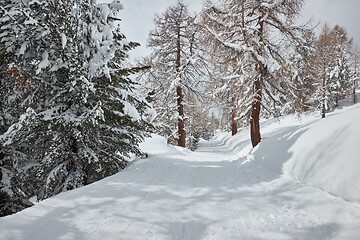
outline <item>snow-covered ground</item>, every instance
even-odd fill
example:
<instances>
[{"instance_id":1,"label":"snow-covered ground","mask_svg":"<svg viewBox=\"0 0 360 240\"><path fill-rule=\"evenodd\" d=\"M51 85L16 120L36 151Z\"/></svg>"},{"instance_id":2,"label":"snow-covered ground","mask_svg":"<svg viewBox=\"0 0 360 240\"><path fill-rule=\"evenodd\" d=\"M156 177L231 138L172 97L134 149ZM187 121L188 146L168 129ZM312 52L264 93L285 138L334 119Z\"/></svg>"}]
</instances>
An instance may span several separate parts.
<instances>
[{"instance_id":1,"label":"snow-covered ground","mask_svg":"<svg viewBox=\"0 0 360 240\"><path fill-rule=\"evenodd\" d=\"M355 105L329 115L325 120L309 116L298 119L293 116L288 116L278 120L270 120L262 122L263 141L256 149L251 148L247 129L242 130L233 138L227 133L219 133L210 141L201 141L199 149L195 152L166 145L166 140L157 135L143 143L142 148L149 153L149 158L136 160L130 167L118 174L86 187L62 194L42 202L17 214L0 219L0 240L109 240L118 239L130 240L134 239L163 240L167 239L190 240L204 239L211 240L235 239L256 240L278 239L317 240L323 239L350 240L360 239L360 147L358 146L360 137L360 105Z\"/></svg>"}]
</instances>

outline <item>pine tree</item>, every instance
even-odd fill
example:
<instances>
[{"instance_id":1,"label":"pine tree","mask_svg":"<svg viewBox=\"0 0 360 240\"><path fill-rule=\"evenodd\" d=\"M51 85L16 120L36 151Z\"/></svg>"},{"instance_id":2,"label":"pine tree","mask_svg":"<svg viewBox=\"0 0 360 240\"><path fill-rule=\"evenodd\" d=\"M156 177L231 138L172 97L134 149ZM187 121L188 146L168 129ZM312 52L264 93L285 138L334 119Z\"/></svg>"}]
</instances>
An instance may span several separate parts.
<instances>
[{"instance_id":1,"label":"pine tree","mask_svg":"<svg viewBox=\"0 0 360 240\"><path fill-rule=\"evenodd\" d=\"M1 30L0 41L2 45L0 55L11 56L1 64L10 71L12 81L21 87L24 98L22 105L24 110L0 138L2 145L18 172L23 184L17 187L22 189L26 199L36 194L39 200L50 197L58 193L88 184L115 173L125 167L130 154L141 154L137 144L151 131L152 127L146 120L151 111L146 100L138 96L136 85L128 76L137 70L126 68L124 62L127 57L127 52L139 44L127 42L118 25L119 13L122 7L118 0L107 4L96 4L95 0L45 1L27 1L9 0L3 8L0 20ZM15 149L12 153L9 149Z\"/></svg>"}]
</instances>

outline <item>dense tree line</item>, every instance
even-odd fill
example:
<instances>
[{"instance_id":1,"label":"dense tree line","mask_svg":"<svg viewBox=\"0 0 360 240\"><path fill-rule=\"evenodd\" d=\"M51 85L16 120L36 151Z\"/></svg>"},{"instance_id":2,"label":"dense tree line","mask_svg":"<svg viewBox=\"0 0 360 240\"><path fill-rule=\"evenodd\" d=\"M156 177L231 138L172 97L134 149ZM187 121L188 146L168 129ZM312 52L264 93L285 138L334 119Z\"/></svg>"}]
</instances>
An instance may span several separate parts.
<instances>
[{"instance_id":1,"label":"dense tree line","mask_svg":"<svg viewBox=\"0 0 360 240\"><path fill-rule=\"evenodd\" d=\"M217 129L231 130L232 134L236 134L239 127L249 126L252 145L256 146L261 140L260 117L277 117L285 114L319 110L322 116L336 108L341 100L352 97L354 104L356 100L356 92L358 76L359 57L352 41L347 35L346 30L339 26L330 27L326 24L317 38L312 27L308 25L297 25L296 21L302 8L304 0L286 1L260 0L222 0L216 1L206 0L200 12L191 15L181 1L166 10L164 14L155 18L155 29L150 33L148 46L153 50L151 55L144 60L142 64L151 65L150 69L142 78L145 93L155 93L154 106L162 112L155 120L160 124L159 133L169 138L169 143L173 137L179 141L176 145L192 147L193 139L200 137L207 138ZM197 124L193 124L192 119L196 119ZM176 129L176 120L179 124ZM185 145L185 134L187 141Z\"/></svg>"}]
</instances>

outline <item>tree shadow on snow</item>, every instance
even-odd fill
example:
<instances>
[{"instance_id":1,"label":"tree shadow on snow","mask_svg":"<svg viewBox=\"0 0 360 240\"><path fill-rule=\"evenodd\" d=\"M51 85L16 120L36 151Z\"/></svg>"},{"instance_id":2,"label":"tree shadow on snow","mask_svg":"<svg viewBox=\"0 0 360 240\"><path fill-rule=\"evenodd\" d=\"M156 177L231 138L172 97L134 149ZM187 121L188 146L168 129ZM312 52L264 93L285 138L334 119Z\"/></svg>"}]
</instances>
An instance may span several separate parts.
<instances>
[{"instance_id":1,"label":"tree shadow on snow","mask_svg":"<svg viewBox=\"0 0 360 240\"><path fill-rule=\"evenodd\" d=\"M267 136L254 153L253 158L241 157L233 161L191 161L191 158L185 159L170 152L136 162L122 172L106 179L75 191L62 194L46 201L46 214L28 218L30 222L19 224L26 227L17 230L25 237L16 239L34 239L38 240L53 239L95 240L102 239L129 239L159 240L163 239L182 240L209 239L242 239L251 240L284 239L335 239L340 228L332 219L323 219L317 223L308 220L318 215L311 210L325 204L321 198L299 200L295 199L303 193L302 185L293 181L282 181L282 165L293 156L289 150L299 137L307 130L307 126L282 129ZM242 141L238 146L231 145L230 151L246 144ZM43 235L33 229L44 228ZM220 147L226 152L226 143ZM51 208L51 206L69 206ZM31 235L32 231L39 235ZM14 228L13 224L8 227Z\"/></svg>"}]
</instances>

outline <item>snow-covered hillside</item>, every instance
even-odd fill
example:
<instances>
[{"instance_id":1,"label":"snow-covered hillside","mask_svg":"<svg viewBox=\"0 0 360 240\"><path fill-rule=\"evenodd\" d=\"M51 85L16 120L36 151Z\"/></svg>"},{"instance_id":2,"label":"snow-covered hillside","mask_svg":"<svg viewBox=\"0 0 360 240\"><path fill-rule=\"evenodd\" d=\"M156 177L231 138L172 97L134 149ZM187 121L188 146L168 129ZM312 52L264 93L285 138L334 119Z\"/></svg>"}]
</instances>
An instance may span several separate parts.
<instances>
[{"instance_id":1,"label":"snow-covered hillside","mask_svg":"<svg viewBox=\"0 0 360 240\"><path fill-rule=\"evenodd\" d=\"M155 240L176 239L192 240L203 239L243 239L247 240L286 239L314 240L325 239L340 239L357 240L360 235L360 150L357 146L360 136L360 104L329 115L325 120L309 116L298 119L293 116L288 116L278 120L270 120L262 122L263 140L255 150L251 148L247 129L242 130L233 138L227 133L219 133L210 141L200 141L199 149L195 152L166 145L166 140L156 135L144 143L141 148L149 153L149 158L136 160L130 167L118 174L86 187L62 194L37 204L33 207L11 216L0 218L0 240L66 240L151 239Z\"/></svg>"}]
</instances>

